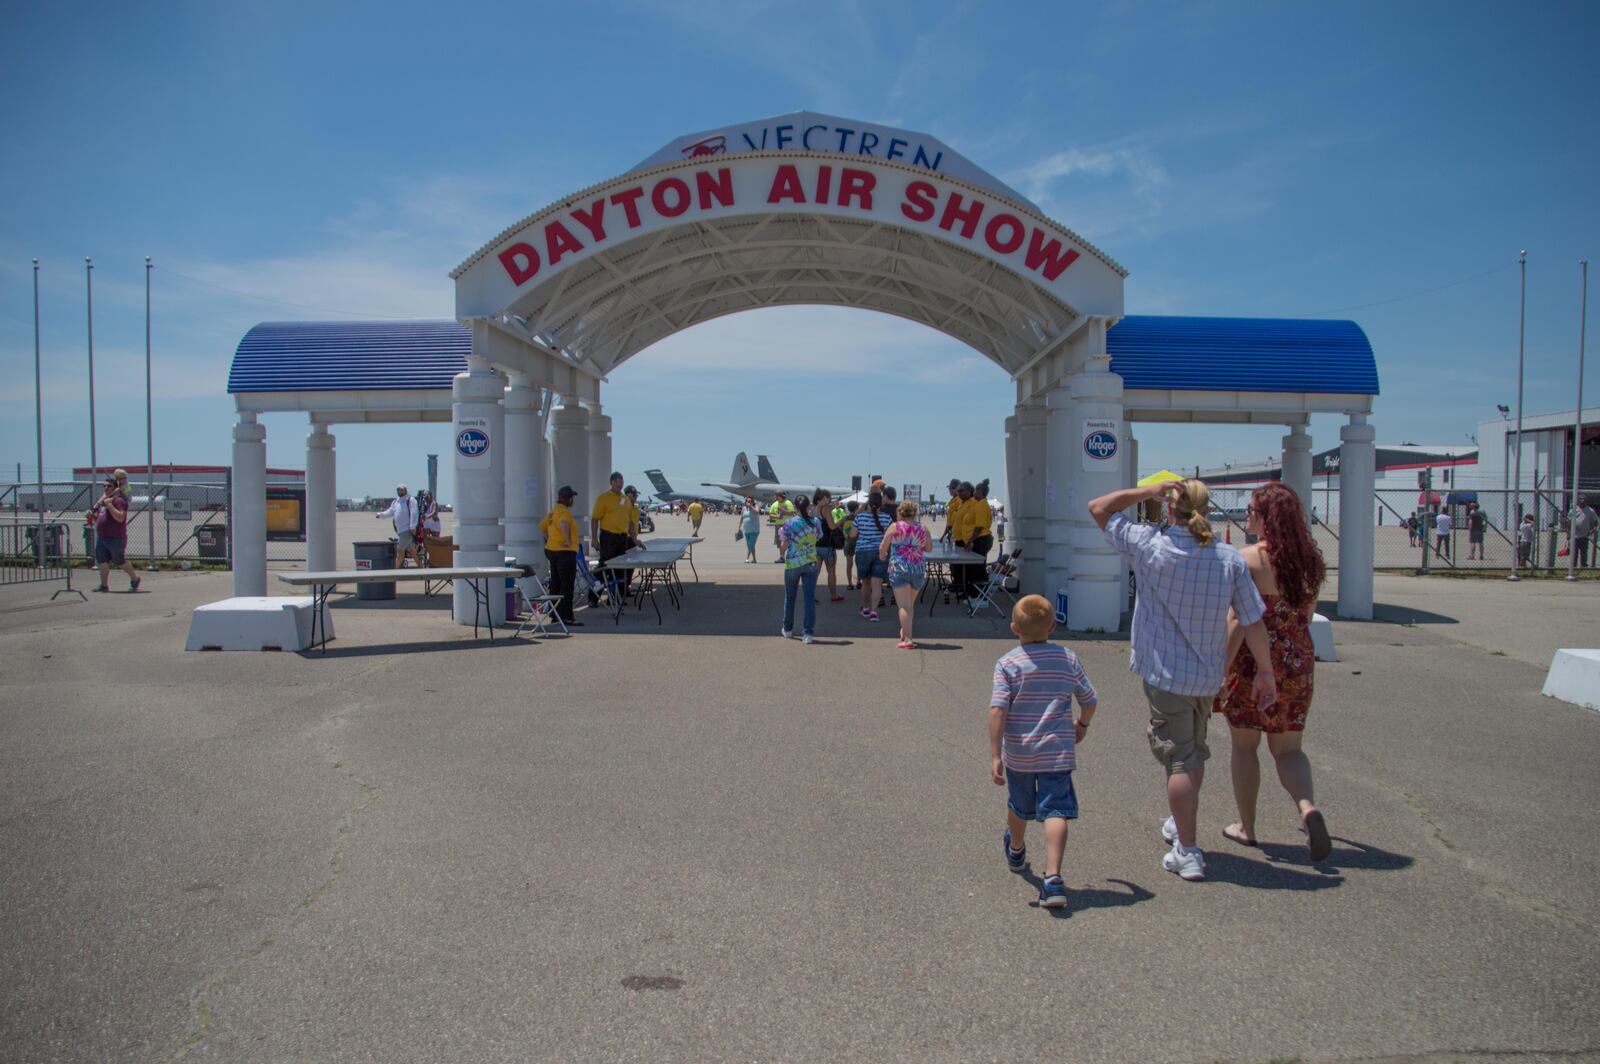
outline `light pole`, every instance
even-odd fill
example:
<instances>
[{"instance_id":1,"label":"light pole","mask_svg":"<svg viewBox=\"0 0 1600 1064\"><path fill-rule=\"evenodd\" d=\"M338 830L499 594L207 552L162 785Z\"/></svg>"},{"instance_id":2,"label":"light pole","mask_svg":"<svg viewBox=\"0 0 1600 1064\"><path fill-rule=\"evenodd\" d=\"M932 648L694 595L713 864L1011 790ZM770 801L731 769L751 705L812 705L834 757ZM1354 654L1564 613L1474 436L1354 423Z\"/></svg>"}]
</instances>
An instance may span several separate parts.
<instances>
[{"instance_id":1,"label":"light pole","mask_svg":"<svg viewBox=\"0 0 1600 1064\"><path fill-rule=\"evenodd\" d=\"M92 274L93 266L91 257L86 257L86 299L88 354L88 382L89 424L91 459L91 483L98 478L94 389L93 339L92 294Z\"/></svg>"},{"instance_id":2,"label":"light pole","mask_svg":"<svg viewBox=\"0 0 1600 1064\"><path fill-rule=\"evenodd\" d=\"M1523 250L1519 253L1520 281L1519 323L1516 437L1515 471L1513 487L1514 492L1512 513L1515 537L1513 543L1511 570L1507 580L1515 582L1521 579L1518 572L1519 560L1517 545L1520 541L1521 511L1520 502L1522 445L1521 437L1523 422L1526 268L1527 251Z\"/></svg>"},{"instance_id":3,"label":"light pole","mask_svg":"<svg viewBox=\"0 0 1600 1064\"><path fill-rule=\"evenodd\" d=\"M1569 527L1579 514L1579 503L1581 444L1583 429L1583 387L1586 327L1587 260L1580 260L1581 273L1580 328L1578 362L1577 394L1574 427L1571 500ZM1569 571L1566 580L1575 581L1577 556L1574 543L1569 543ZM1600 536L1600 530L1589 530L1590 550L1595 552Z\"/></svg>"},{"instance_id":4,"label":"light pole","mask_svg":"<svg viewBox=\"0 0 1600 1064\"><path fill-rule=\"evenodd\" d=\"M36 504L38 515L35 549L36 567L43 568L45 564L45 513L42 453L42 402L39 297L39 259L32 258L35 346L36 420L36 473L37 493Z\"/></svg>"},{"instance_id":5,"label":"light pole","mask_svg":"<svg viewBox=\"0 0 1600 1064\"><path fill-rule=\"evenodd\" d=\"M156 568L154 558L154 529L155 525L153 477L153 445L151 343L151 302L150 298L152 259L146 255L146 326L145 330L146 350L147 432L147 498L146 511L148 534L147 568L152 571Z\"/></svg>"}]
</instances>

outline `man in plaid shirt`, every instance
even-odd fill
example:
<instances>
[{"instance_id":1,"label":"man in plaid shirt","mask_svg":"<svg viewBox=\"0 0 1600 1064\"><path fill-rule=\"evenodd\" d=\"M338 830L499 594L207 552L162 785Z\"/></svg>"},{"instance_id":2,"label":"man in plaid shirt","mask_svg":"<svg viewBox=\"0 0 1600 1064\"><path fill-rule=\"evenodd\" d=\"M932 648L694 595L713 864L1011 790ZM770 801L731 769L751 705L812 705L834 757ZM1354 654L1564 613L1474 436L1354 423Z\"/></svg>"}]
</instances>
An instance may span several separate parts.
<instances>
[{"instance_id":1,"label":"man in plaid shirt","mask_svg":"<svg viewBox=\"0 0 1600 1064\"><path fill-rule=\"evenodd\" d=\"M1198 798L1209 750L1205 738L1213 700L1225 677L1229 609L1236 613L1247 647L1259 665L1253 686L1258 705L1265 708L1277 700L1267 633L1262 618L1266 607L1240 554L1233 546L1215 543L1207 516L1209 493L1203 481L1187 480L1121 490L1090 501L1088 509L1111 545L1134 565L1138 591L1133 620L1130 670L1140 675L1150 711L1149 738L1153 754L1167 771L1167 795L1171 814L1162 827L1163 839L1173 845L1162 866L1188 880L1204 879L1204 855L1196 844ZM1157 497L1166 498L1169 528L1134 524L1121 511Z\"/></svg>"}]
</instances>

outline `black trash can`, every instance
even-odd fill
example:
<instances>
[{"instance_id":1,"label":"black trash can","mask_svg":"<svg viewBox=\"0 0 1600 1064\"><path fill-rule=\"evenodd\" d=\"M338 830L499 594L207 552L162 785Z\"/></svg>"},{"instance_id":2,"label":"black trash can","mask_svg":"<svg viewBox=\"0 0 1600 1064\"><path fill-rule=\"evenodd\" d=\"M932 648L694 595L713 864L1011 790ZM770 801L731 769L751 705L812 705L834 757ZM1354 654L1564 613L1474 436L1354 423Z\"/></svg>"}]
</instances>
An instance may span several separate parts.
<instances>
[{"instance_id":1,"label":"black trash can","mask_svg":"<svg viewBox=\"0 0 1600 1064\"><path fill-rule=\"evenodd\" d=\"M382 540L378 541L358 541L353 544L356 570L383 570L395 568L396 540ZM395 582L363 582L356 585L357 600L393 600L396 594Z\"/></svg>"},{"instance_id":2,"label":"black trash can","mask_svg":"<svg viewBox=\"0 0 1600 1064\"><path fill-rule=\"evenodd\" d=\"M219 524L206 524L197 529L195 535L200 560L204 561L223 562L227 561L227 527Z\"/></svg>"}]
</instances>

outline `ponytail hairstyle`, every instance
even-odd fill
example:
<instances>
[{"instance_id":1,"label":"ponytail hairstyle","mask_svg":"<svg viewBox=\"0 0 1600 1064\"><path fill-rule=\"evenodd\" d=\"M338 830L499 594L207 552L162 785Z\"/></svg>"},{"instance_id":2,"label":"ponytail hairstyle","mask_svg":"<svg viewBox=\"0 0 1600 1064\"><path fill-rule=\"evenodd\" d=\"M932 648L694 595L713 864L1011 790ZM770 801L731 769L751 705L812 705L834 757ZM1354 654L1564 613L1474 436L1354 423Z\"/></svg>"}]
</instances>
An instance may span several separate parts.
<instances>
[{"instance_id":1,"label":"ponytail hairstyle","mask_svg":"<svg viewBox=\"0 0 1600 1064\"><path fill-rule=\"evenodd\" d=\"M1251 499L1251 505L1260 523L1268 557L1282 595L1293 609L1302 610L1316 600L1325 576L1325 562L1310 532L1298 494L1282 482L1273 482L1255 491Z\"/></svg>"},{"instance_id":2,"label":"ponytail hairstyle","mask_svg":"<svg viewBox=\"0 0 1600 1064\"><path fill-rule=\"evenodd\" d=\"M792 502L799 516L803 519L810 520L811 500L802 493L797 493Z\"/></svg>"},{"instance_id":3,"label":"ponytail hairstyle","mask_svg":"<svg viewBox=\"0 0 1600 1064\"><path fill-rule=\"evenodd\" d=\"M879 490L874 490L869 493L868 500L868 506L876 528L882 530L883 526L882 511L883 496Z\"/></svg>"},{"instance_id":4,"label":"ponytail hairstyle","mask_svg":"<svg viewBox=\"0 0 1600 1064\"><path fill-rule=\"evenodd\" d=\"M1209 490L1206 484L1196 478L1171 483L1170 490L1173 510L1176 523L1183 525L1201 546L1209 545L1214 537L1207 514L1209 509Z\"/></svg>"},{"instance_id":5,"label":"ponytail hairstyle","mask_svg":"<svg viewBox=\"0 0 1600 1064\"><path fill-rule=\"evenodd\" d=\"M900 503L897 510L897 514L899 519L907 523L915 523L918 515L918 505L909 499Z\"/></svg>"}]
</instances>

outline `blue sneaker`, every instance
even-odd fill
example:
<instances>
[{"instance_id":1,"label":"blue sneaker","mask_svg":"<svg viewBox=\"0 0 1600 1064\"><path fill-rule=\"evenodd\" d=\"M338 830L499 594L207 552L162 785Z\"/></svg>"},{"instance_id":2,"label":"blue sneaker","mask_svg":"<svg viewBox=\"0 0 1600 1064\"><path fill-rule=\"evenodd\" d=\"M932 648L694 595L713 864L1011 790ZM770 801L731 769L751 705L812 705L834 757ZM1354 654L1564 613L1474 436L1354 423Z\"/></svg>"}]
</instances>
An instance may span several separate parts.
<instances>
[{"instance_id":1,"label":"blue sneaker","mask_svg":"<svg viewBox=\"0 0 1600 1064\"><path fill-rule=\"evenodd\" d=\"M1008 827L1003 834L1003 843L1006 860L1010 870L1017 873L1023 872L1026 867L1026 848L1012 849L1011 844L1011 836Z\"/></svg>"},{"instance_id":2,"label":"blue sneaker","mask_svg":"<svg viewBox=\"0 0 1600 1064\"><path fill-rule=\"evenodd\" d=\"M1049 909L1056 909L1065 908L1067 904L1067 897L1063 881L1058 875L1043 880L1039 896L1039 907Z\"/></svg>"}]
</instances>

